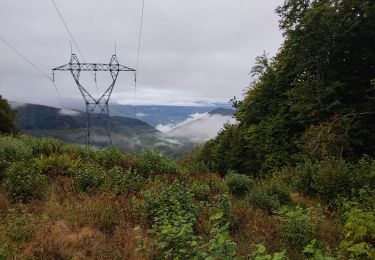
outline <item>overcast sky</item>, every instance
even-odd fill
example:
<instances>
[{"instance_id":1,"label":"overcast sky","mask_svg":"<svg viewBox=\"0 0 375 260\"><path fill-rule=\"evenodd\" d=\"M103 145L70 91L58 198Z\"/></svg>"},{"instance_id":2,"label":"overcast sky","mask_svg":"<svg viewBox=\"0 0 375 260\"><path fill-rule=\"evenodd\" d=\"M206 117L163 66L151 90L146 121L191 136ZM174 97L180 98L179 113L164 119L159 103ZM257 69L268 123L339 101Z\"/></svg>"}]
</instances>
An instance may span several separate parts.
<instances>
[{"instance_id":1,"label":"overcast sky","mask_svg":"<svg viewBox=\"0 0 375 260\"><path fill-rule=\"evenodd\" d=\"M143 31L138 75L137 104L190 104L196 102L227 102L234 96L240 97L251 80L248 74L256 56L265 52L274 55L282 43L282 37L278 27L278 17L273 11L283 0L145 0ZM87 62L108 62L114 51L115 41L117 44L117 55L121 64L135 68L136 62L141 9L142 0L55 0L77 43L84 57ZM69 62L70 57L69 36L55 9L51 0L0 0L0 37L11 44L49 75L52 68ZM61 106L55 91L47 79L0 41L0 94L13 101L36 103ZM134 87L133 74L125 72L120 75L113 96L113 101L125 104L134 104ZM64 101L81 96L69 72L57 72L56 83ZM97 96L93 81L89 74L82 76L83 85ZM99 92L103 91L109 83L109 74L98 74Z\"/></svg>"}]
</instances>

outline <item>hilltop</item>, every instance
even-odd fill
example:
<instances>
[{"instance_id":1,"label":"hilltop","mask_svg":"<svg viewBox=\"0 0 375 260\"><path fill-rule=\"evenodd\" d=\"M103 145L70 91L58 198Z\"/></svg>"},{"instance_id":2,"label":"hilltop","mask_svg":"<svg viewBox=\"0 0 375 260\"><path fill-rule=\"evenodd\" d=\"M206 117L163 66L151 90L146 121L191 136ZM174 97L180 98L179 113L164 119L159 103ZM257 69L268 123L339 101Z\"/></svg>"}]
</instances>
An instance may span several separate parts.
<instances>
[{"instance_id":1,"label":"hilltop","mask_svg":"<svg viewBox=\"0 0 375 260\"><path fill-rule=\"evenodd\" d=\"M22 104L13 102L12 105L17 111L16 118L17 125L21 133L39 137L52 137L67 142L77 144L84 145L86 141L86 114L78 110L56 108L48 106L33 104ZM127 152L138 152L149 149L158 149L165 154L176 156L192 149L192 144L186 139L174 140L164 134L145 122L138 119L119 116L110 116L111 121L112 141L114 145ZM98 147L104 146L98 134L96 139L94 139L94 145ZM93 125L97 127L93 132L103 130L99 125Z\"/></svg>"}]
</instances>

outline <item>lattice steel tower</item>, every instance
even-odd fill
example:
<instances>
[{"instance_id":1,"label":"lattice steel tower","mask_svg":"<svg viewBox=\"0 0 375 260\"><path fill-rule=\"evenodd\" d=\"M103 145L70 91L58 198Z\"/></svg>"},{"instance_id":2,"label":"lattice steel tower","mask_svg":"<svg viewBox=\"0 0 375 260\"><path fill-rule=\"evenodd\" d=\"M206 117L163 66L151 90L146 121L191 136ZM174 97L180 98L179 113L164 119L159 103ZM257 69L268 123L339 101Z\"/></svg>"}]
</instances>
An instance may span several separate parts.
<instances>
[{"instance_id":1,"label":"lattice steel tower","mask_svg":"<svg viewBox=\"0 0 375 260\"><path fill-rule=\"evenodd\" d=\"M69 63L52 69L53 75L53 81L55 71L70 71L86 104L87 123L86 132L86 142L87 146L91 146L91 131L94 126L104 127L105 144L112 145L109 109L109 101L115 84L120 71L128 71L135 72L135 69L130 68L119 64L118 60L115 54L111 57L109 64L97 63L80 63L76 55L72 53ZM112 81L110 85L100 97L96 100L79 82L81 71L92 71L96 72L109 71L111 75ZM96 81L96 74L95 79Z\"/></svg>"}]
</instances>

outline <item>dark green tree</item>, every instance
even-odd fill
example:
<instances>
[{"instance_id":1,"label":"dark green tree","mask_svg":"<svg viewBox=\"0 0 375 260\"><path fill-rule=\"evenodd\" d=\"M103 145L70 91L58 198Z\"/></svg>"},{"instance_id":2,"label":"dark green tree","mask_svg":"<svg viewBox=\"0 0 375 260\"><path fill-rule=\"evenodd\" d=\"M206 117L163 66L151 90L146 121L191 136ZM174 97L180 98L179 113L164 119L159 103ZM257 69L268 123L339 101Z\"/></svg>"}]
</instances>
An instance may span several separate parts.
<instances>
[{"instance_id":1,"label":"dark green tree","mask_svg":"<svg viewBox=\"0 0 375 260\"><path fill-rule=\"evenodd\" d=\"M335 122L334 130L344 138L340 145L340 155L347 159L356 159L364 154L375 155L375 87L370 83L375 77L375 2L359 0L287 0L275 11L281 16L280 25L285 41L275 58L270 59L263 55L257 59L251 73L255 79L247 93L244 101L235 101L237 124L226 128L215 139L210 141L203 149L208 164L218 158L214 168L222 173L232 169L241 172L267 171L273 168L294 163L300 147L301 138L306 131L325 122Z\"/></svg>"},{"instance_id":2,"label":"dark green tree","mask_svg":"<svg viewBox=\"0 0 375 260\"><path fill-rule=\"evenodd\" d=\"M5 98L4 100L0 94L0 133L11 134L15 134L19 131L18 130L15 123L16 115L16 111L13 110Z\"/></svg>"}]
</instances>

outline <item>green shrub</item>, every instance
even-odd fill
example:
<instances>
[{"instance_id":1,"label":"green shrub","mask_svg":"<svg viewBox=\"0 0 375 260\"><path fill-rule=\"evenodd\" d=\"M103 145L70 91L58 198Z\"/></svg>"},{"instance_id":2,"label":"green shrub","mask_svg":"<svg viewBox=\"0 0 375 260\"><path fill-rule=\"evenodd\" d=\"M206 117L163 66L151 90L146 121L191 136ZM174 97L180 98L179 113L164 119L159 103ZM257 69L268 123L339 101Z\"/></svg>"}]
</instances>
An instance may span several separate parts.
<instances>
[{"instance_id":1,"label":"green shrub","mask_svg":"<svg viewBox=\"0 0 375 260\"><path fill-rule=\"evenodd\" d=\"M145 210L150 218L154 218L160 213L159 210L173 212L176 202L185 211L189 211L189 212L193 211L193 205L192 201L193 195L190 189L189 189L183 184L179 182L175 182L166 186L162 190L158 189L153 192L149 190L143 192L145 205Z\"/></svg>"},{"instance_id":2,"label":"green shrub","mask_svg":"<svg viewBox=\"0 0 375 260\"><path fill-rule=\"evenodd\" d=\"M339 197L350 197L353 184L353 177L354 175L349 166L345 161L338 159L327 159L319 163L318 171L313 177L313 182L312 187L317 193L319 198L326 203L333 206Z\"/></svg>"},{"instance_id":3,"label":"green shrub","mask_svg":"<svg viewBox=\"0 0 375 260\"><path fill-rule=\"evenodd\" d=\"M296 176L295 183L297 190L309 195L316 195L323 201L333 207L336 207L338 202L342 199L368 200L374 195L370 192L367 192L375 189L375 161L365 156L355 164L350 164L341 159L330 158L314 163L310 161L297 165L294 171ZM366 198L364 193L369 194Z\"/></svg>"},{"instance_id":4,"label":"green shrub","mask_svg":"<svg viewBox=\"0 0 375 260\"><path fill-rule=\"evenodd\" d=\"M177 165L170 159L161 157L158 153L150 151L145 151L140 157L139 155L138 163L136 167L137 172L145 177L151 176L157 174L178 174L179 172Z\"/></svg>"},{"instance_id":5,"label":"green shrub","mask_svg":"<svg viewBox=\"0 0 375 260\"><path fill-rule=\"evenodd\" d=\"M234 195L238 197L242 196L251 191L251 187L252 182L251 178L245 175L238 174L234 173L230 173L225 177L226 183L228 186L230 192Z\"/></svg>"},{"instance_id":6,"label":"green shrub","mask_svg":"<svg viewBox=\"0 0 375 260\"><path fill-rule=\"evenodd\" d=\"M85 161L94 163L96 160L97 154L96 156L96 151L89 147L84 146L84 147L78 145L70 144L64 144L60 149L61 154L66 154L75 159L80 159L85 160Z\"/></svg>"},{"instance_id":7,"label":"green shrub","mask_svg":"<svg viewBox=\"0 0 375 260\"><path fill-rule=\"evenodd\" d=\"M32 148L24 142L21 140L17 138L9 136L1 136L0 139L0 179L2 179L6 168L8 167L11 162L23 160L27 160L32 158Z\"/></svg>"},{"instance_id":8,"label":"green shrub","mask_svg":"<svg viewBox=\"0 0 375 260\"><path fill-rule=\"evenodd\" d=\"M79 168L76 173L76 178L77 186L80 191L85 192L91 191L98 188L104 184L106 176L106 171L103 169L95 165L91 164L86 164Z\"/></svg>"},{"instance_id":9,"label":"green shrub","mask_svg":"<svg viewBox=\"0 0 375 260\"><path fill-rule=\"evenodd\" d=\"M42 154L36 159L36 163L39 170L42 174L49 175L58 176L56 175L68 176L72 176L80 164L80 160L78 159L72 159L69 155L65 154L60 154L62 155L56 154L46 156Z\"/></svg>"},{"instance_id":10,"label":"green shrub","mask_svg":"<svg viewBox=\"0 0 375 260\"><path fill-rule=\"evenodd\" d=\"M96 159L99 164L106 169L111 169L116 166L121 166L124 162L125 156L123 152L117 148L113 146L110 147L96 152Z\"/></svg>"},{"instance_id":11,"label":"green shrub","mask_svg":"<svg viewBox=\"0 0 375 260\"><path fill-rule=\"evenodd\" d=\"M297 249L302 252L305 247L313 240L317 233L319 228L321 219L314 219L312 216L312 209L308 208L304 209L298 206L294 208L283 207L279 210L278 214L280 218L283 222L281 225L281 230L284 237Z\"/></svg>"},{"instance_id":12,"label":"green shrub","mask_svg":"<svg viewBox=\"0 0 375 260\"><path fill-rule=\"evenodd\" d=\"M249 192L248 199L250 204L265 211L269 214L271 214L280 208L281 204L278 199L275 195L270 195L266 190L261 187L254 187L250 193Z\"/></svg>"},{"instance_id":13,"label":"green shrub","mask_svg":"<svg viewBox=\"0 0 375 260\"><path fill-rule=\"evenodd\" d=\"M316 246L318 240L314 239L304 248L303 253L308 256L308 259L317 260L335 260L340 259L335 257L327 255L323 250Z\"/></svg>"},{"instance_id":14,"label":"green shrub","mask_svg":"<svg viewBox=\"0 0 375 260\"><path fill-rule=\"evenodd\" d=\"M279 260L288 259L285 255L285 251L281 252L277 252L272 255L267 253L267 248L262 244L258 244L257 247L256 251L255 251L248 256L247 259L262 260Z\"/></svg>"},{"instance_id":15,"label":"green shrub","mask_svg":"<svg viewBox=\"0 0 375 260\"><path fill-rule=\"evenodd\" d=\"M229 236L229 223L222 224L222 219L224 215L222 212L220 212L210 217L211 231L210 229L211 238L207 244L202 247L206 249L205 259L236 259L236 243L231 240Z\"/></svg>"},{"instance_id":16,"label":"green shrub","mask_svg":"<svg viewBox=\"0 0 375 260\"><path fill-rule=\"evenodd\" d=\"M195 199L202 201L207 201L210 193L210 189L209 185L205 184L206 183L193 182L190 187L191 191L193 194Z\"/></svg>"},{"instance_id":17,"label":"green shrub","mask_svg":"<svg viewBox=\"0 0 375 260\"><path fill-rule=\"evenodd\" d=\"M186 211L177 203L177 208L172 212L165 211L161 209L160 214L155 219L155 223L149 231L149 233L154 239L148 243L144 237L138 236L138 250L143 252L153 259L236 259L236 244L229 238L229 224L222 224L223 213L220 212L210 217L211 231L210 229L211 239L204 245L203 240L200 236L195 235L193 228L196 222L196 218L192 212ZM142 231L139 226L135 230Z\"/></svg>"},{"instance_id":18,"label":"green shrub","mask_svg":"<svg viewBox=\"0 0 375 260\"><path fill-rule=\"evenodd\" d=\"M44 194L46 189L47 182L45 176L39 173L34 161L30 160L26 161L13 162L6 171L5 175L5 179L3 184L4 188L7 193L10 200L14 202L19 201L29 202L33 199L40 199L44 198Z\"/></svg>"},{"instance_id":19,"label":"green shrub","mask_svg":"<svg viewBox=\"0 0 375 260\"><path fill-rule=\"evenodd\" d=\"M358 197L362 197L362 199L367 199L363 197L363 191L366 190L370 190L374 191L375 189L375 160L371 160L368 156L364 156L356 165L351 168L354 173L352 177L352 196ZM375 195L373 194L369 195L372 197L371 195Z\"/></svg>"},{"instance_id":20,"label":"green shrub","mask_svg":"<svg viewBox=\"0 0 375 260\"><path fill-rule=\"evenodd\" d=\"M38 155L42 154L48 156L52 154L59 153L61 148L64 144L62 142L52 138L36 138L28 136L21 136L20 139L31 147L34 155Z\"/></svg>"},{"instance_id":21,"label":"green shrub","mask_svg":"<svg viewBox=\"0 0 375 260\"><path fill-rule=\"evenodd\" d=\"M151 258L170 259L192 259L197 258L201 255L200 244L202 239L194 234L194 227L197 220L192 207L192 200L193 194L185 187L179 183L174 183L158 195L147 192L144 194L145 204L149 217L152 217L154 222L149 232L153 240L146 244L144 237L140 237L138 241L138 249L148 254Z\"/></svg>"},{"instance_id":22,"label":"green shrub","mask_svg":"<svg viewBox=\"0 0 375 260\"><path fill-rule=\"evenodd\" d=\"M268 194L272 197L277 198L277 199L281 205L287 205L291 203L290 192L289 185L286 183L280 180L276 177L275 177L263 182L262 187L265 191Z\"/></svg>"},{"instance_id":23,"label":"green shrub","mask_svg":"<svg viewBox=\"0 0 375 260\"><path fill-rule=\"evenodd\" d=\"M313 187L313 178L317 173L319 169L318 164L313 162L309 160L305 162L297 165L294 170L295 174L294 183L295 188L299 191L305 194L310 195L315 195L316 193L315 189Z\"/></svg>"},{"instance_id":24,"label":"green shrub","mask_svg":"<svg viewBox=\"0 0 375 260\"><path fill-rule=\"evenodd\" d=\"M216 195L210 203L211 209L212 207L216 213L218 211L223 213L223 215L221 218L222 222L230 222L231 216L232 202L231 197L228 193L224 193L222 194Z\"/></svg>"},{"instance_id":25,"label":"green shrub","mask_svg":"<svg viewBox=\"0 0 375 260\"><path fill-rule=\"evenodd\" d=\"M115 167L109 171L108 172L106 176L105 183L106 188L118 194L121 193L129 191L137 192L140 191L142 184L144 180L141 176L135 173L130 170L123 171L120 167Z\"/></svg>"},{"instance_id":26,"label":"green shrub","mask_svg":"<svg viewBox=\"0 0 375 260\"><path fill-rule=\"evenodd\" d=\"M374 243L375 239L375 210L371 208L372 209L365 209L361 208L358 204L354 203L345 203L345 206L347 209L344 215L344 222L343 229L345 237L343 241L341 241L340 247L342 255L346 258L355 259L375 259L375 247Z\"/></svg>"},{"instance_id":27,"label":"green shrub","mask_svg":"<svg viewBox=\"0 0 375 260\"><path fill-rule=\"evenodd\" d=\"M190 174L194 174L205 173L209 171L209 170L205 162L201 161L195 162L197 161L193 161L191 162L190 162L185 165L185 169L188 171L186 172Z\"/></svg>"}]
</instances>

